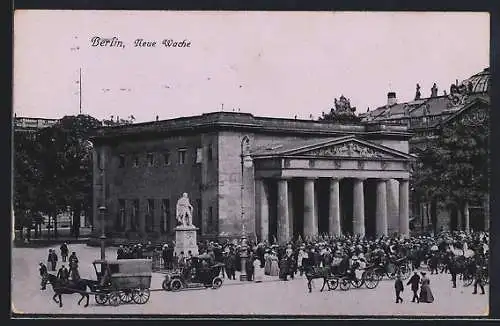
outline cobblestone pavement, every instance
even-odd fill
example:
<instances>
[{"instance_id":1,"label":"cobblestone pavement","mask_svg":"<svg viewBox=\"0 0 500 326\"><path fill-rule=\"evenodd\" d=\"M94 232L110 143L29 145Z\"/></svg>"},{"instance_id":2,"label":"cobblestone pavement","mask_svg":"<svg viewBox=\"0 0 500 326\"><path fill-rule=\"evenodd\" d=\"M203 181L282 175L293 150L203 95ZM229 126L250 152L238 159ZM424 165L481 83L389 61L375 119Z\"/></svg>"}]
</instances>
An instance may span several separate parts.
<instances>
[{"instance_id":1,"label":"cobblestone pavement","mask_svg":"<svg viewBox=\"0 0 500 326\"><path fill-rule=\"evenodd\" d=\"M60 308L52 299L53 291L49 284L46 291L41 291L38 270L38 263L46 260L49 247L45 248L14 248L12 252L12 308L14 312L23 313L64 314L158 314L173 315L196 314L200 315L221 314L240 314L260 316L265 315L345 315L446 316L485 316L488 312L488 299L489 289L486 285L486 295L472 295L473 286L463 287L460 281L456 289L451 288L450 274L430 275L431 287L436 301L431 304L422 304L411 303L412 293L407 285L403 294L404 304L395 304L393 281L383 280L374 291L364 288L345 291L336 290L320 292L322 280L315 280L312 293L308 293L305 278L299 277L292 281L286 282L280 281L273 277L267 277L263 283L242 282L226 279L224 284L219 290L205 289L188 290L174 293L161 290L162 275L154 272L151 286L152 290L149 302L143 305L133 304L125 304L115 307L97 305L92 295L87 308L77 305L79 295L63 295L64 306ZM75 250L80 261L80 272L82 277L96 279L91 261L100 257L99 249L80 244L70 246L70 252ZM116 255L116 248L107 248L107 257L114 259Z\"/></svg>"}]
</instances>

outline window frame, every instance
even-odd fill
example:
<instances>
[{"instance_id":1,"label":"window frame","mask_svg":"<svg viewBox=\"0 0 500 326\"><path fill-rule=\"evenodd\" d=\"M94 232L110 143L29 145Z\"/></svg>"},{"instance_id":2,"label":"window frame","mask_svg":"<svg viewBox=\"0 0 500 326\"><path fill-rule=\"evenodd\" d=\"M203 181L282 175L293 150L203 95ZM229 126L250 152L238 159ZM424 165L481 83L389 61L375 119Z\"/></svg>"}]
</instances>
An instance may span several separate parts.
<instances>
[{"instance_id":1,"label":"window frame","mask_svg":"<svg viewBox=\"0 0 500 326\"><path fill-rule=\"evenodd\" d=\"M178 149L178 163L179 165L183 165L186 164L187 149L185 148L182 148ZM182 156L181 154L182 152Z\"/></svg>"},{"instance_id":2,"label":"window frame","mask_svg":"<svg viewBox=\"0 0 500 326\"><path fill-rule=\"evenodd\" d=\"M118 163L118 168L125 168L126 166L126 156L123 154L119 154L118 159L119 160Z\"/></svg>"}]
</instances>

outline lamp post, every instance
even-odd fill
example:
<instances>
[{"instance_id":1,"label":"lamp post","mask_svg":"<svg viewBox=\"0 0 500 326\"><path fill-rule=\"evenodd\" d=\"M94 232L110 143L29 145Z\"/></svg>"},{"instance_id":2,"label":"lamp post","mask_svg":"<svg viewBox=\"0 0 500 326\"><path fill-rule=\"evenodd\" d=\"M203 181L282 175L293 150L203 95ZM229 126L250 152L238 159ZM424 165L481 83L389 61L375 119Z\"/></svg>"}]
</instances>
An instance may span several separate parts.
<instances>
[{"instance_id":1,"label":"lamp post","mask_svg":"<svg viewBox=\"0 0 500 326\"><path fill-rule=\"evenodd\" d=\"M105 242L106 238L105 231L105 215L106 207L104 206L100 206L99 208L101 224L101 231L100 242L101 256L101 260L105 260Z\"/></svg>"},{"instance_id":2,"label":"lamp post","mask_svg":"<svg viewBox=\"0 0 500 326\"><path fill-rule=\"evenodd\" d=\"M253 166L253 162L248 150L248 148L250 141L248 136L243 136L241 143L241 183L240 192L241 212L241 216L242 228L240 254L241 262L241 266L240 281L247 281L246 267L248 255L247 252L248 247L245 227L244 194L244 172L245 168L250 168Z\"/></svg>"}]
</instances>

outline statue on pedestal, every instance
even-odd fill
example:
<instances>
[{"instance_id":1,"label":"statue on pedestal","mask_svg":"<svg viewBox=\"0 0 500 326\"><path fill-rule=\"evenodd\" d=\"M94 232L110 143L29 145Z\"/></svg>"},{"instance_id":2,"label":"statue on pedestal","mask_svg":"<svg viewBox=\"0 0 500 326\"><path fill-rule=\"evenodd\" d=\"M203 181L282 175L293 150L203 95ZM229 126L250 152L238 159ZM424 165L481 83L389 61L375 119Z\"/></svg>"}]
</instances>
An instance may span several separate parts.
<instances>
[{"instance_id":1,"label":"statue on pedestal","mask_svg":"<svg viewBox=\"0 0 500 326\"><path fill-rule=\"evenodd\" d=\"M177 201L176 210L176 218L182 225L183 226L194 226L192 223L192 219L193 207L190 203L189 201L188 194L187 193L183 193L182 197Z\"/></svg>"}]
</instances>

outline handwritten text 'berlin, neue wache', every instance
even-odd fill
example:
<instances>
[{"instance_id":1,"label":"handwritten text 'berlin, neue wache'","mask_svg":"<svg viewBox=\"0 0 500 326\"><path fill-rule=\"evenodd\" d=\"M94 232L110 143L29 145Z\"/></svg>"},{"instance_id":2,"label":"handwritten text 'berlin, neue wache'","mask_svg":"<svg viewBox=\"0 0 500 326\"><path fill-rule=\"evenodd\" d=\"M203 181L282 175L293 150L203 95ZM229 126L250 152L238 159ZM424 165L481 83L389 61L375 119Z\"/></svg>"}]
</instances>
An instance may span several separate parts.
<instances>
[{"instance_id":1,"label":"handwritten text 'berlin, neue wache'","mask_svg":"<svg viewBox=\"0 0 500 326\"><path fill-rule=\"evenodd\" d=\"M132 47L137 48L154 48L158 47L173 48L189 48L192 42L186 39L182 40L166 39L161 40L163 41L146 40L141 38L137 38L133 43ZM104 47L121 48L125 48L126 44L117 37L106 38L95 36L90 39L91 47Z\"/></svg>"}]
</instances>

